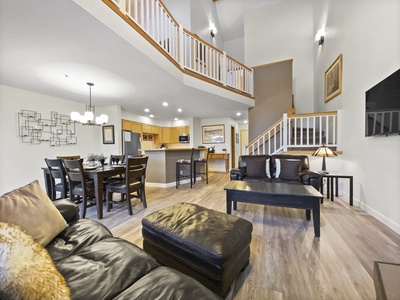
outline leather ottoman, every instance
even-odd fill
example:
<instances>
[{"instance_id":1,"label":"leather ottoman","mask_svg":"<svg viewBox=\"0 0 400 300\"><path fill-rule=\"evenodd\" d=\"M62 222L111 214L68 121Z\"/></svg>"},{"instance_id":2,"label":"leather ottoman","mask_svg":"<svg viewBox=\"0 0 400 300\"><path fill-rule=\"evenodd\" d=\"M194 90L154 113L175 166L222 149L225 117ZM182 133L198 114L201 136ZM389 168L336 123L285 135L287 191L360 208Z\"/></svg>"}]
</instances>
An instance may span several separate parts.
<instances>
[{"instance_id":1,"label":"leather ottoman","mask_svg":"<svg viewBox=\"0 0 400 300\"><path fill-rule=\"evenodd\" d=\"M149 215L142 220L143 247L145 251L152 255L157 261L163 265L174 268L196 279L219 296L224 297L229 293L232 284L238 275L249 263L252 224L248 221L241 218L205 208L194 204L180 203L175 205L155 212Z\"/></svg>"}]
</instances>

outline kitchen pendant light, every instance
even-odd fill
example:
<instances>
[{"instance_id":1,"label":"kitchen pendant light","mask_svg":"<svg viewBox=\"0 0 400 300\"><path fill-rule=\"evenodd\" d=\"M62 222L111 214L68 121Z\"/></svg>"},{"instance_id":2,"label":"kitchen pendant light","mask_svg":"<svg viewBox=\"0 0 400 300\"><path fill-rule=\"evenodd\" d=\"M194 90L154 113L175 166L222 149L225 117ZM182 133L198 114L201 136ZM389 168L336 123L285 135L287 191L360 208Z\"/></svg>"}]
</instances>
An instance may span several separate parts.
<instances>
[{"instance_id":1,"label":"kitchen pendant light","mask_svg":"<svg viewBox=\"0 0 400 300\"><path fill-rule=\"evenodd\" d=\"M95 126L93 125L99 126L107 123L108 121L108 117L106 114L102 114L94 119L95 113L95 107L91 102L91 89L94 84L89 82L87 84L89 87L89 92L90 100L89 105L86 105L86 110L84 114L82 115L78 112L71 112L70 116L71 120L75 122L79 122L83 125Z\"/></svg>"}]
</instances>

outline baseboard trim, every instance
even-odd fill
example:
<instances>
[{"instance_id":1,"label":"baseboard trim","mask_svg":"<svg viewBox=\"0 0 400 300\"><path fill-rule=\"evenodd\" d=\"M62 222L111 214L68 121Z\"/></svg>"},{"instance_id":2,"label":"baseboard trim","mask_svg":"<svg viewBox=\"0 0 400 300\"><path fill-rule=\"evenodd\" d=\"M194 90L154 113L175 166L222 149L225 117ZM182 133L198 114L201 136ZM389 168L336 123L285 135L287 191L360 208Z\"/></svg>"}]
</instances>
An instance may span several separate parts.
<instances>
[{"instance_id":1,"label":"baseboard trim","mask_svg":"<svg viewBox=\"0 0 400 300\"><path fill-rule=\"evenodd\" d=\"M166 188L171 187L175 187L176 185L176 183L174 182L165 183L161 183L147 182L146 180L146 186L153 187ZM190 179L180 180L180 185L185 184L190 184ZM200 181L203 179L201 177L197 177L195 182Z\"/></svg>"},{"instance_id":2,"label":"baseboard trim","mask_svg":"<svg viewBox=\"0 0 400 300\"><path fill-rule=\"evenodd\" d=\"M400 234L400 225L394 222L371 207L360 201L360 200L353 197L353 205L360 207L363 210L388 227L394 231L398 234ZM349 195L350 194L346 193L346 198L349 199Z\"/></svg>"}]
</instances>

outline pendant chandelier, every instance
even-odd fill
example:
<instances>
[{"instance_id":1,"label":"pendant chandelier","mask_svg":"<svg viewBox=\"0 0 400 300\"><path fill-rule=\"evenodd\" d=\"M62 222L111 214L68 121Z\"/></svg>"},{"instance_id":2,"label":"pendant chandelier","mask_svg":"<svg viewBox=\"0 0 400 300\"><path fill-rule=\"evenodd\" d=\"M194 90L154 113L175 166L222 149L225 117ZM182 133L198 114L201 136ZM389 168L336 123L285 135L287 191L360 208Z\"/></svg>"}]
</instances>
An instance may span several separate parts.
<instances>
[{"instance_id":1,"label":"pendant chandelier","mask_svg":"<svg viewBox=\"0 0 400 300\"><path fill-rule=\"evenodd\" d=\"M88 125L92 126L95 125L99 126L108 122L108 116L105 114L101 114L101 115L94 118L95 114L95 107L91 102L91 89L94 84L89 82L87 84L89 87L89 92L90 100L89 105L86 105L86 110L84 114L82 115L78 112L71 112L70 116L71 120L75 122L79 122L83 125Z\"/></svg>"}]
</instances>

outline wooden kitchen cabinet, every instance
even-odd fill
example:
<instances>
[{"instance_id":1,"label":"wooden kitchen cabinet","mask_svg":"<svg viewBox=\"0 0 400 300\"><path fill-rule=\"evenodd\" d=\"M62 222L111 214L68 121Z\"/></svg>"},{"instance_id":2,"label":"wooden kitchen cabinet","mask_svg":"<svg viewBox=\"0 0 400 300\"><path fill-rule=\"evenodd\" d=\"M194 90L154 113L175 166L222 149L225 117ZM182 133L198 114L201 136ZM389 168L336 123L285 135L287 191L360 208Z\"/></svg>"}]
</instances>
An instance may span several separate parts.
<instances>
[{"instance_id":1,"label":"wooden kitchen cabinet","mask_svg":"<svg viewBox=\"0 0 400 300\"><path fill-rule=\"evenodd\" d=\"M157 126L151 125L151 133L158 135L161 133L161 127Z\"/></svg>"},{"instance_id":2,"label":"wooden kitchen cabinet","mask_svg":"<svg viewBox=\"0 0 400 300\"><path fill-rule=\"evenodd\" d=\"M134 122L132 122L131 127L131 131L133 132L142 133L142 123Z\"/></svg>"},{"instance_id":3,"label":"wooden kitchen cabinet","mask_svg":"<svg viewBox=\"0 0 400 300\"><path fill-rule=\"evenodd\" d=\"M169 127L162 127L162 143L170 143L171 141L171 128Z\"/></svg>"},{"instance_id":4,"label":"wooden kitchen cabinet","mask_svg":"<svg viewBox=\"0 0 400 300\"><path fill-rule=\"evenodd\" d=\"M172 127L170 128L171 132L171 143L178 143L179 141L178 135L179 135L178 131L178 127Z\"/></svg>"},{"instance_id":5,"label":"wooden kitchen cabinet","mask_svg":"<svg viewBox=\"0 0 400 300\"><path fill-rule=\"evenodd\" d=\"M152 133L151 132L151 125L147 124L144 124L143 122L142 127L142 132L148 134Z\"/></svg>"},{"instance_id":6,"label":"wooden kitchen cabinet","mask_svg":"<svg viewBox=\"0 0 400 300\"><path fill-rule=\"evenodd\" d=\"M128 120L124 120L123 118L122 123L122 130L124 130L141 133L142 131L142 123L135 122Z\"/></svg>"}]
</instances>

